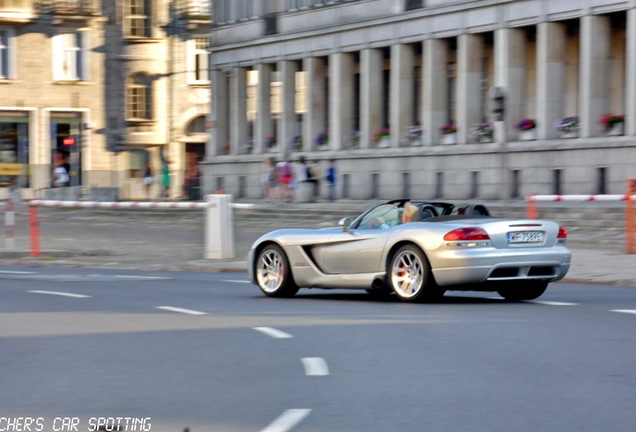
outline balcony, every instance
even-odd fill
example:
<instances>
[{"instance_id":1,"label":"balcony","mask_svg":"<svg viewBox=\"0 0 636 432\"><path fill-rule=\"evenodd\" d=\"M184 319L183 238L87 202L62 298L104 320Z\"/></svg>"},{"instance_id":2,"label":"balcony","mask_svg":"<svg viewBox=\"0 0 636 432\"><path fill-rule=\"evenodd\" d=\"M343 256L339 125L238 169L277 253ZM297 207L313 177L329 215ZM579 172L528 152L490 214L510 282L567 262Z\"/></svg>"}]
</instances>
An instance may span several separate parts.
<instances>
[{"instance_id":1,"label":"balcony","mask_svg":"<svg viewBox=\"0 0 636 432\"><path fill-rule=\"evenodd\" d=\"M57 19L62 21L69 20L81 20L97 16L99 13L99 9L97 5L97 0L39 0L37 3L37 9L39 13L51 15Z\"/></svg>"},{"instance_id":2,"label":"balcony","mask_svg":"<svg viewBox=\"0 0 636 432\"><path fill-rule=\"evenodd\" d=\"M211 24L211 15L210 0L181 0L178 5L179 9L178 13L181 20L187 23L188 29L194 29L207 26Z\"/></svg>"},{"instance_id":3,"label":"balcony","mask_svg":"<svg viewBox=\"0 0 636 432\"><path fill-rule=\"evenodd\" d=\"M5 23L19 24L22 23L29 23L34 17L34 12L32 3L28 0L0 0L0 24Z\"/></svg>"}]
</instances>

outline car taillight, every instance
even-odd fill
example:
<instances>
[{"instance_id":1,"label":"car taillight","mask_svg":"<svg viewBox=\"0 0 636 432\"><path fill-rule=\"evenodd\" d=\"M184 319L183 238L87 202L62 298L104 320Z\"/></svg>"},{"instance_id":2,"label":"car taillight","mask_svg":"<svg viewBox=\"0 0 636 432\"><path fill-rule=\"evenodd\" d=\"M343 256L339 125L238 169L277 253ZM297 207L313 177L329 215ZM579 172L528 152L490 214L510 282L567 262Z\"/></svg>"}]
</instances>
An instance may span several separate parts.
<instances>
[{"instance_id":1,"label":"car taillight","mask_svg":"<svg viewBox=\"0 0 636 432\"><path fill-rule=\"evenodd\" d=\"M485 230L481 228L477 227L470 227L464 228L456 229L448 233L444 236L444 240L449 241L465 241L486 240L490 240L489 236Z\"/></svg>"},{"instance_id":2,"label":"car taillight","mask_svg":"<svg viewBox=\"0 0 636 432\"><path fill-rule=\"evenodd\" d=\"M561 226L559 227L559 231L557 237L557 238L562 239L564 239L568 237L567 229Z\"/></svg>"}]
</instances>

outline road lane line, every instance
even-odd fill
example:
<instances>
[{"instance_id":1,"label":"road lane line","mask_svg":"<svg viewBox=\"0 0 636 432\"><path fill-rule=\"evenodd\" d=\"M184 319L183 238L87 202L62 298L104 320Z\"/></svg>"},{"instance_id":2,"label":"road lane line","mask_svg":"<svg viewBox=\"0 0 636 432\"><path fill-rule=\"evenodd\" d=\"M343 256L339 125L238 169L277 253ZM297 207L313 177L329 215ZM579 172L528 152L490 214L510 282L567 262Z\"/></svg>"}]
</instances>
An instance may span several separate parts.
<instances>
[{"instance_id":1,"label":"road lane line","mask_svg":"<svg viewBox=\"0 0 636 432\"><path fill-rule=\"evenodd\" d=\"M155 308L167 311L181 313L191 315L206 315L206 313L204 312L193 310L175 307L167 306L160 306Z\"/></svg>"},{"instance_id":2,"label":"road lane line","mask_svg":"<svg viewBox=\"0 0 636 432\"><path fill-rule=\"evenodd\" d=\"M250 284L252 282L248 280L223 280L223 282L232 283Z\"/></svg>"},{"instance_id":3,"label":"road lane line","mask_svg":"<svg viewBox=\"0 0 636 432\"><path fill-rule=\"evenodd\" d=\"M264 429L261 430L261 432L288 432L290 431L307 417L311 411L311 409L289 409L280 416Z\"/></svg>"},{"instance_id":4,"label":"road lane line","mask_svg":"<svg viewBox=\"0 0 636 432\"><path fill-rule=\"evenodd\" d=\"M75 294L71 293L62 292L46 291L37 290L33 290L31 291L27 291L31 293L41 294L52 295L68 297L75 298L90 298L91 296Z\"/></svg>"},{"instance_id":5,"label":"road lane line","mask_svg":"<svg viewBox=\"0 0 636 432\"><path fill-rule=\"evenodd\" d=\"M310 357L306 358L301 359L307 376L325 376L329 375L329 370L326 362L323 358L317 357Z\"/></svg>"},{"instance_id":6,"label":"road lane line","mask_svg":"<svg viewBox=\"0 0 636 432\"><path fill-rule=\"evenodd\" d=\"M293 336L287 333L277 329L269 327L253 327L253 330L255 330L267 335L273 338L281 339L284 338L292 338Z\"/></svg>"},{"instance_id":7,"label":"road lane line","mask_svg":"<svg viewBox=\"0 0 636 432\"><path fill-rule=\"evenodd\" d=\"M31 275L36 274L35 272L25 271L0 271L0 274L4 274L23 275Z\"/></svg>"},{"instance_id":8,"label":"road lane line","mask_svg":"<svg viewBox=\"0 0 636 432\"><path fill-rule=\"evenodd\" d=\"M154 276L147 276L127 275L117 275L113 276L116 278L129 279L151 280L165 280L169 279L168 277Z\"/></svg>"},{"instance_id":9,"label":"road lane line","mask_svg":"<svg viewBox=\"0 0 636 432\"><path fill-rule=\"evenodd\" d=\"M621 309L617 309L615 310L611 310L611 312L623 313L632 314L636 314L636 310L629 310Z\"/></svg>"},{"instance_id":10,"label":"road lane line","mask_svg":"<svg viewBox=\"0 0 636 432\"><path fill-rule=\"evenodd\" d=\"M554 306L577 306L580 304L576 303L559 302L553 301L548 301L533 300L527 302L538 304Z\"/></svg>"}]
</instances>

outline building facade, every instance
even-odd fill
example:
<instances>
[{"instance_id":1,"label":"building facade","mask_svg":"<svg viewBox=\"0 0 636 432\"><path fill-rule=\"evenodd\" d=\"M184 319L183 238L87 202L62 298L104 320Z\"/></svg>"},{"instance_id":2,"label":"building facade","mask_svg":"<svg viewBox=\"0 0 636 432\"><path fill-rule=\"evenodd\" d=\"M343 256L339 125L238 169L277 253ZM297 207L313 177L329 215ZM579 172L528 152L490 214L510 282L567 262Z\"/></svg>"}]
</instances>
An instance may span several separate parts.
<instances>
[{"instance_id":1,"label":"building facade","mask_svg":"<svg viewBox=\"0 0 636 432\"><path fill-rule=\"evenodd\" d=\"M44 197L52 184L53 168L62 163L70 173L69 186L81 186L88 191L103 187L117 192L121 199L137 199L147 197L142 178L145 167L150 163L157 179L163 161L168 161L171 172L171 196L180 196L185 178L194 174L194 167L203 157L208 136L204 126L210 102L208 63L210 5L207 0L0 0L0 87L3 91L0 107L0 194L5 197L9 186L19 186L26 197ZM151 194L158 195L159 185L154 185Z\"/></svg>"},{"instance_id":2,"label":"building facade","mask_svg":"<svg viewBox=\"0 0 636 432\"><path fill-rule=\"evenodd\" d=\"M636 2L632 0L477 0L469 1L415 0L282 0L265 2L250 0L214 0L211 67L212 86L211 135L204 170L206 191L221 189L240 197L260 197L259 168L263 158L302 155L325 166L328 159L336 159L339 172L339 197L356 199L385 198L512 199L531 194L596 193L623 193L626 180L636 176Z\"/></svg>"}]
</instances>

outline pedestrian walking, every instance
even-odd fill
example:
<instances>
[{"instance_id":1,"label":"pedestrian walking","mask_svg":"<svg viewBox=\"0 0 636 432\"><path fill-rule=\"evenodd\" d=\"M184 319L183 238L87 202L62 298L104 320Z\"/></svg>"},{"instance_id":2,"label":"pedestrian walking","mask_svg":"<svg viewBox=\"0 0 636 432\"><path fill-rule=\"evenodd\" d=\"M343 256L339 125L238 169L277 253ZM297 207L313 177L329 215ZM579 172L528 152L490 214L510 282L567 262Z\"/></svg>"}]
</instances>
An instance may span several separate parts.
<instances>
[{"instance_id":1,"label":"pedestrian walking","mask_svg":"<svg viewBox=\"0 0 636 432\"><path fill-rule=\"evenodd\" d=\"M148 163L144 171L144 175L143 182L145 190L145 194L147 199L150 199L151 195L151 189L152 185L154 182L153 171L150 163Z\"/></svg>"},{"instance_id":2,"label":"pedestrian walking","mask_svg":"<svg viewBox=\"0 0 636 432\"><path fill-rule=\"evenodd\" d=\"M276 182L276 165L275 160L272 156L263 161L261 166L260 177L260 181L263 193L264 200L270 201L274 199L274 195Z\"/></svg>"},{"instance_id":3,"label":"pedestrian walking","mask_svg":"<svg viewBox=\"0 0 636 432\"><path fill-rule=\"evenodd\" d=\"M293 181L293 170L292 161L288 155L285 159L278 164L278 180L280 191L280 199L287 201L291 201L292 197L291 185Z\"/></svg>"},{"instance_id":4,"label":"pedestrian walking","mask_svg":"<svg viewBox=\"0 0 636 432\"><path fill-rule=\"evenodd\" d=\"M162 188L161 197L164 198L168 198L170 195L170 173L169 162L168 160L164 160L161 170L161 184Z\"/></svg>"},{"instance_id":5,"label":"pedestrian walking","mask_svg":"<svg viewBox=\"0 0 636 432\"><path fill-rule=\"evenodd\" d=\"M67 169L65 167L63 162L59 162L53 172L53 186L57 188L62 187L68 186L69 181L69 177Z\"/></svg>"},{"instance_id":6,"label":"pedestrian walking","mask_svg":"<svg viewBox=\"0 0 636 432\"><path fill-rule=\"evenodd\" d=\"M326 172L326 180L328 184L328 197L329 201L334 201L336 198L336 188L337 174L335 165L335 161L336 160L332 159L329 161L329 165Z\"/></svg>"}]
</instances>

